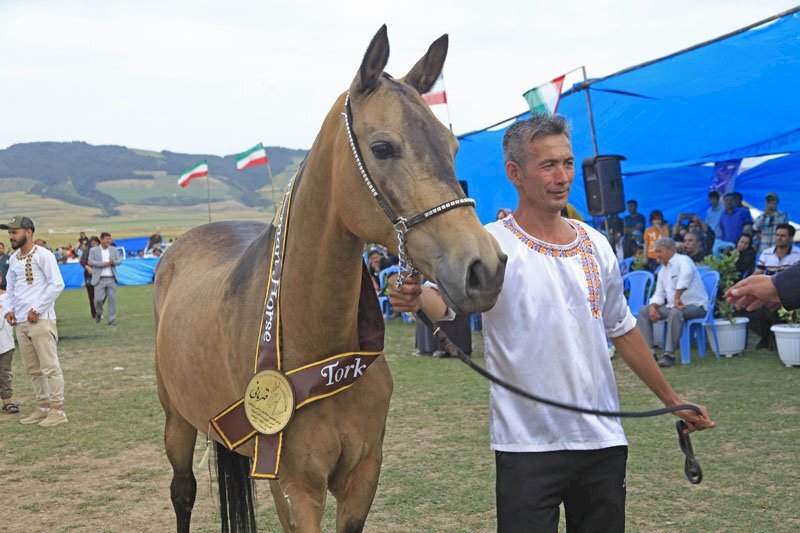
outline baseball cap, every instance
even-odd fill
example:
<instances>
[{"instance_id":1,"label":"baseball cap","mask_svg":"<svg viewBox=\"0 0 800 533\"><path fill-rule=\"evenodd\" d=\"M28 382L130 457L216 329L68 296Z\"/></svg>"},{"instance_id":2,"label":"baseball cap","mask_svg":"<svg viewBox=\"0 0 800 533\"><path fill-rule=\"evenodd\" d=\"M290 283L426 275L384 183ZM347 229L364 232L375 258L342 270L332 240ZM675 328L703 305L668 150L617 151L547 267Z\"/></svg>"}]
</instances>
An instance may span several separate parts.
<instances>
[{"instance_id":1,"label":"baseball cap","mask_svg":"<svg viewBox=\"0 0 800 533\"><path fill-rule=\"evenodd\" d=\"M777 193L773 192L768 192L765 198L766 200L773 199L777 201L779 199Z\"/></svg>"},{"instance_id":2,"label":"baseball cap","mask_svg":"<svg viewBox=\"0 0 800 533\"><path fill-rule=\"evenodd\" d=\"M30 229L35 231L34 225L31 219L24 216L18 215L15 216L7 222L0 225L0 229L4 230L11 229Z\"/></svg>"}]
</instances>

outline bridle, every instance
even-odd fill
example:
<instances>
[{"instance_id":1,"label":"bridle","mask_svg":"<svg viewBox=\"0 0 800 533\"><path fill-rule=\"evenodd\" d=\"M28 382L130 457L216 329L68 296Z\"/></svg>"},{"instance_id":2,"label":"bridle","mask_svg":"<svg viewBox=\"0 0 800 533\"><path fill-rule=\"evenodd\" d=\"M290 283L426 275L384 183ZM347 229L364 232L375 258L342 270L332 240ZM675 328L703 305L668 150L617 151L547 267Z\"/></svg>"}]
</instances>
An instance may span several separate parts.
<instances>
[{"instance_id":1,"label":"bridle","mask_svg":"<svg viewBox=\"0 0 800 533\"><path fill-rule=\"evenodd\" d=\"M395 228L398 240L399 273L396 286L399 290L406 278L416 273L413 262L406 249L406 235L410 229L434 216L462 206L475 207L476 201L470 198L459 198L441 204L408 219L397 215L375 184L364 163L352 125L353 116L348 92L345 102L344 122L353 154L363 180ZM690 410L702 415L700 407L690 404L682 404L646 411L608 411L580 407L537 396L499 378L477 364L448 338L446 334L420 309L415 315L433 332L434 337L440 342L450 356L456 357L485 378L513 393L530 400L569 411L605 417L620 418L640 418L656 416L683 410ZM685 432L687 425L682 419L676 422L680 448L685 456L685 474L690 483L699 484L702 480L702 470L699 463L694 456L690 438Z\"/></svg>"},{"instance_id":2,"label":"bridle","mask_svg":"<svg viewBox=\"0 0 800 533\"><path fill-rule=\"evenodd\" d=\"M351 127L352 113L349 91L345 100L345 112L342 113L351 148L362 178L368 188L391 222L394 227L398 241L399 275L398 273L397 287L402 286L404 279L414 273L413 261L407 253L406 244L406 235L414 227L432 217L462 206L475 207L476 203L474 199L464 197L451 200L438 205L409 218L398 216L383 196L370 175L363 161L355 133Z\"/></svg>"}]
</instances>

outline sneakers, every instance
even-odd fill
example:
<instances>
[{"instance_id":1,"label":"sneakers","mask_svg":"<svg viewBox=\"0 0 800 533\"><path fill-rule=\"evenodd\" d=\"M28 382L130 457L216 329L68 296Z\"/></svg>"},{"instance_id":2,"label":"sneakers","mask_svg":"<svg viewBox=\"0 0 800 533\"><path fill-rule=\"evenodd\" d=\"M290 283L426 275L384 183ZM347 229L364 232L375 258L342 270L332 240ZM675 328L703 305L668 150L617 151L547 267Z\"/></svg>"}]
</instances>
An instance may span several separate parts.
<instances>
[{"instance_id":1,"label":"sneakers","mask_svg":"<svg viewBox=\"0 0 800 533\"><path fill-rule=\"evenodd\" d=\"M41 408L37 408L33 413L28 416L24 418L20 419L20 423L25 425L38 424L48 416L49 410L45 410Z\"/></svg>"},{"instance_id":2,"label":"sneakers","mask_svg":"<svg viewBox=\"0 0 800 533\"><path fill-rule=\"evenodd\" d=\"M97 314L94 319L97 324L101 323L102 317L100 314Z\"/></svg>"},{"instance_id":3,"label":"sneakers","mask_svg":"<svg viewBox=\"0 0 800 533\"><path fill-rule=\"evenodd\" d=\"M64 423L69 422L67 418L64 411L62 410L51 409L47 415L39 424L39 426L46 427L55 426Z\"/></svg>"},{"instance_id":4,"label":"sneakers","mask_svg":"<svg viewBox=\"0 0 800 533\"><path fill-rule=\"evenodd\" d=\"M659 367L668 367L673 366L677 363L674 357L668 354L664 354L664 355L657 363Z\"/></svg>"}]
</instances>

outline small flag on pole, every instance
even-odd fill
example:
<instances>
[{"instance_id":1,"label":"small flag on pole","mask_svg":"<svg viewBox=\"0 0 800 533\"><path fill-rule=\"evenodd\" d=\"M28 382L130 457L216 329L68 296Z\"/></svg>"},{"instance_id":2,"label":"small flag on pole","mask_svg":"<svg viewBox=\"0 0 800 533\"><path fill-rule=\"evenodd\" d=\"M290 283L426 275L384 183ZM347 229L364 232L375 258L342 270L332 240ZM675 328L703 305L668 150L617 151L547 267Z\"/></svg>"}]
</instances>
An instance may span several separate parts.
<instances>
[{"instance_id":1,"label":"small flag on pole","mask_svg":"<svg viewBox=\"0 0 800 533\"><path fill-rule=\"evenodd\" d=\"M203 177L208 175L208 165L205 159L203 161L194 166L183 171L177 183L181 187L186 187L191 180L196 178Z\"/></svg>"},{"instance_id":2,"label":"small flag on pole","mask_svg":"<svg viewBox=\"0 0 800 533\"><path fill-rule=\"evenodd\" d=\"M440 104L447 104L447 100L443 77L443 73L440 74L430 91L422 95L422 97L429 106Z\"/></svg>"},{"instance_id":3,"label":"small flag on pole","mask_svg":"<svg viewBox=\"0 0 800 533\"><path fill-rule=\"evenodd\" d=\"M236 168L240 171L250 167L262 164L268 164L267 154L261 142L258 145L241 154L236 157Z\"/></svg>"},{"instance_id":4,"label":"small flag on pole","mask_svg":"<svg viewBox=\"0 0 800 533\"><path fill-rule=\"evenodd\" d=\"M534 88L524 93L523 96L528 103L531 114L545 114L550 115L554 114L557 110L565 75L563 75L549 82Z\"/></svg>"}]
</instances>

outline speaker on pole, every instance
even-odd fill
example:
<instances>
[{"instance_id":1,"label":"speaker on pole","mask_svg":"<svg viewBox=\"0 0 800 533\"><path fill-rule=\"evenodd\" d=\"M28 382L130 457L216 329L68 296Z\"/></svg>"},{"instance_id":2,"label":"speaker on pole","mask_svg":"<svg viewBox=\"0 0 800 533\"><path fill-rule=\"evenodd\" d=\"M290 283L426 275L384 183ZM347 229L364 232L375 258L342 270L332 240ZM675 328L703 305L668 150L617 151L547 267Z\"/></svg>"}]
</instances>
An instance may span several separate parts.
<instances>
[{"instance_id":1,"label":"speaker on pole","mask_svg":"<svg viewBox=\"0 0 800 533\"><path fill-rule=\"evenodd\" d=\"M613 155L602 155L583 159L582 165L588 212L594 216L602 216L619 213L626 210L620 161L625 159L625 156Z\"/></svg>"}]
</instances>

